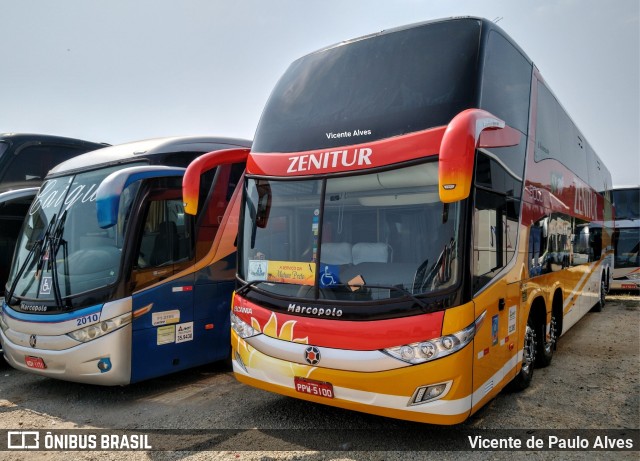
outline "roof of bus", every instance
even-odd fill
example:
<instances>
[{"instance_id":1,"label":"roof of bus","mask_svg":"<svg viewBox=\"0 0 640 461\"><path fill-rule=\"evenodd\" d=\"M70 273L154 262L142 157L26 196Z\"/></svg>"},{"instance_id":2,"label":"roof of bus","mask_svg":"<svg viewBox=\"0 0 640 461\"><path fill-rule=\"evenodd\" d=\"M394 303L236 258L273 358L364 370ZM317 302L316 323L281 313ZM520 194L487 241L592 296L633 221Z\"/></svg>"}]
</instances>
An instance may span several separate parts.
<instances>
[{"instance_id":1,"label":"roof of bus","mask_svg":"<svg viewBox=\"0 0 640 461\"><path fill-rule=\"evenodd\" d=\"M236 146L251 147L251 141L242 139L207 136L191 136L189 137L168 137L144 140L121 144L92 151L72 158L56 166L49 172L48 176L61 174L73 171L99 167L129 161L135 158L149 159L158 154L180 152L207 152L229 146L229 149Z\"/></svg>"},{"instance_id":2,"label":"roof of bus","mask_svg":"<svg viewBox=\"0 0 640 461\"><path fill-rule=\"evenodd\" d=\"M352 39L345 40L319 49L309 54L319 53L336 47L377 36L423 26L425 25L451 21L468 20L478 21L482 26L482 33L486 34L491 30L495 30L500 33L531 63L533 63L528 56L512 38L501 28L497 24L482 17L470 16L457 16L455 17L443 18L439 19L423 21L380 31Z\"/></svg>"},{"instance_id":3,"label":"roof of bus","mask_svg":"<svg viewBox=\"0 0 640 461\"><path fill-rule=\"evenodd\" d=\"M4 141L9 143L18 145L26 143L37 142L58 143L70 145L93 145L97 148L108 146L109 144L102 142L94 142L80 139L61 136L44 134L24 133L0 133L0 142Z\"/></svg>"}]
</instances>

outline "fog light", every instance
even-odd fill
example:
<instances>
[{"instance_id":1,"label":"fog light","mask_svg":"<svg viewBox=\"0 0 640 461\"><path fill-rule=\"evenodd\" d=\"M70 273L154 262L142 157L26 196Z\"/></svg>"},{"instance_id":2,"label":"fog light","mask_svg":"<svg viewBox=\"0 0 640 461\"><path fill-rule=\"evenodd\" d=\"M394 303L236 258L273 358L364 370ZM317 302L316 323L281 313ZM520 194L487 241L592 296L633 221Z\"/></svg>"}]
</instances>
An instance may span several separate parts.
<instances>
[{"instance_id":1,"label":"fog light","mask_svg":"<svg viewBox=\"0 0 640 461\"><path fill-rule=\"evenodd\" d=\"M448 382L436 384L417 388L409 402L408 406L416 405L424 403L435 400L444 396L448 391L451 385L451 381Z\"/></svg>"},{"instance_id":2,"label":"fog light","mask_svg":"<svg viewBox=\"0 0 640 461\"><path fill-rule=\"evenodd\" d=\"M103 358L98 361L97 366L98 368L102 373L107 372L113 367L109 358Z\"/></svg>"}]
</instances>

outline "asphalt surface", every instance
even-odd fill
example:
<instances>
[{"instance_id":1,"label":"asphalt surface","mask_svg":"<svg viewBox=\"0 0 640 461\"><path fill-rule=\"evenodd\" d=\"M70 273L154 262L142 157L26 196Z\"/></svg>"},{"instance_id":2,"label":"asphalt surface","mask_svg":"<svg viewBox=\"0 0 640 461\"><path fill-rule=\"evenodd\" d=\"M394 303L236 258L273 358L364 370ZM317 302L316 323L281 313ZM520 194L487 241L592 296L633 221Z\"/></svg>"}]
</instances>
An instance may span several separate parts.
<instances>
[{"instance_id":1,"label":"asphalt surface","mask_svg":"<svg viewBox=\"0 0 640 461\"><path fill-rule=\"evenodd\" d=\"M394 420L315 404L264 392L238 383L227 365L215 364L125 387L102 387L58 381L16 371L0 360L0 442L11 431L38 431L43 439L46 432L63 437L91 433L99 440L103 434L148 435L151 448L132 451L15 451L0 451L0 459L102 459L152 460L173 459L297 459L301 460L342 459L508 459L525 455L530 459L549 459L554 452L564 459L638 459L638 430L640 426L640 297L634 296L612 296L603 312L588 314L562 337L551 366L535 371L532 385L523 392L504 391L464 423L453 427L441 427ZM587 439L591 449L576 448L561 452L492 450L470 446L472 436L496 440L541 438L547 446L551 436L568 443ZM593 440L598 436L633 440L633 451L593 451Z\"/></svg>"}]
</instances>

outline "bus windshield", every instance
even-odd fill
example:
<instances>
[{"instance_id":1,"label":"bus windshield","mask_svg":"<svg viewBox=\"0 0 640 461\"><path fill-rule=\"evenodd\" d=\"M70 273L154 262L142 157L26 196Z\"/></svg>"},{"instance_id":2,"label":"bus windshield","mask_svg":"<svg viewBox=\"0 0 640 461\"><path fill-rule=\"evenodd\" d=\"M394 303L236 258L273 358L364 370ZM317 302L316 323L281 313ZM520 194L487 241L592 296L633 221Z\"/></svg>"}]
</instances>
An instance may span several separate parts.
<instances>
[{"instance_id":1,"label":"bus windshield","mask_svg":"<svg viewBox=\"0 0 640 461\"><path fill-rule=\"evenodd\" d=\"M631 268L640 267L640 255L639 251L640 241L640 228L636 227L624 228L616 229L615 263L614 268Z\"/></svg>"},{"instance_id":2,"label":"bus windshield","mask_svg":"<svg viewBox=\"0 0 640 461\"><path fill-rule=\"evenodd\" d=\"M456 285L458 278L458 245L460 222L460 205L440 203L437 188L437 162L431 162L389 171L324 179L284 180L249 178L245 185L245 203L239 249L240 278L258 288L281 296L311 299L337 299L351 301L366 301L426 294Z\"/></svg>"},{"instance_id":3,"label":"bus windshield","mask_svg":"<svg viewBox=\"0 0 640 461\"><path fill-rule=\"evenodd\" d=\"M128 165L120 166L49 179L42 186L29 211L17 246L11 273L7 287L15 286L12 295L31 300L60 300L58 296L63 298L110 285L118 279L122 246L124 241L125 224L138 187L135 183L124 190L120 198L120 206L117 226L104 230L98 226L95 198L96 191L105 176Z\"/></svg>"},{"instance_id":4,"label":"bus windshield","mask_svg":"<svg viewBox=\"0 0 640 461\"><path fill-rule=\"evenodd\" d=\"M375 35L310 54L294 62L279 81L271 94L258 126L253 147L253 152L293 152L325 148L368 142L448 124L453 117L463 110L474 106L480 27L480 21L470 18L429 24Z\"/></svg>"}]
</instances>

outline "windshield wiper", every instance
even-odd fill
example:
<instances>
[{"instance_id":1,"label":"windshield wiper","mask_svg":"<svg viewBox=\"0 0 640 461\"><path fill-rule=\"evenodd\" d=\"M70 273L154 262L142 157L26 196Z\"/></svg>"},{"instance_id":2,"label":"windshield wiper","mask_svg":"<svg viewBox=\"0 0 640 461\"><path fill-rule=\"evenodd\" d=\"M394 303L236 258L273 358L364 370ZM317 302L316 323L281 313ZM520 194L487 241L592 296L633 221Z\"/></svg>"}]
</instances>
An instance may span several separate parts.
<instances>
[{"instance_id":1,"label":"windshield wiper","mask_svg":"<svg viewBox=\"0 0 640 461\"><path fill-rule=\"evenodd\" d=\"M243 296L258 283L261 283L266 281L260 280L254 280L249 282L245 282L241 287L236 290L236 293L242 296Z\"/></svg>"},{"instance_id":2,"label":"windshield wiper","mask_svg":"<svg viewBox=\"0 0 640 461\"><path fill-rule=\"evenodd\" d=\"M25 259L17 272L15 277L9 289L5 294L5 300L8 305L10 304L12 298L18 283L27 267L32 257L37 251L38 255L34 259L38 261L35 277L37 277L40 270L41 270L43 263L43 250L56 220L56 214L54 214L51 219L45 231L40 239L34 242Z\"/></svg>"},{"instance_id":3,"label":"windshield wiper","mask_svg":"<svg viewBox=\"0 0 640 461\"><path fill-rule=\"evenodd\" d=\"M417 304L418 304L423 312L427 312L429 308L426 302L417 297L409 291L399 286L385 285L373 285L364 283L362 284L350 284L340 283L336 284L330 285L324 288L341 287L346 287L352 290L352 288L368 288L385 289L399 292L412 300Z\"/></svg>"},{"instance_id":4,"label":"windshield wiper","mask_svg":"<svg viewBox=\"0 0 640 461\"><path fill-rule=\"evenodd\" d=\"M67 274L68 273L67 250L67 242L62 237L67 216L67 209L65 209L57 221L55 228L49 241L49 266L52 276L52 287L55 299L57 305L62 307L63 301L60 289L57 266L57 254L60 247L64 246L63 258ZM67 282L66 292L69 293L68 281L69 277L64 278Z\"/></svg>"},{"instance_id":5,"label":"windshield wiper","mask_svg":"<svg viewBox=\"0 0 640 461\"><path fill-rule=\"evenodd\" d=\"M256 285L260 283L271 284L287 285L291 285L301 287L312 287L309 285L299 285L294 283L277 281L267 280L254 280L249 282L245 282L241 287L236 290L236 293L243 296L251 289L255 288Z\"/></svg>"}]
</instances>

